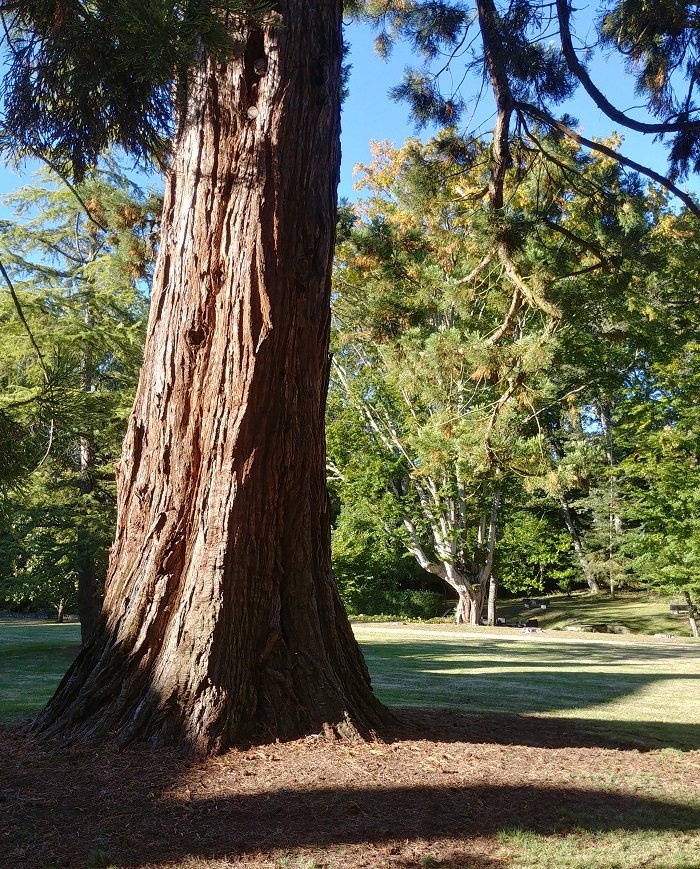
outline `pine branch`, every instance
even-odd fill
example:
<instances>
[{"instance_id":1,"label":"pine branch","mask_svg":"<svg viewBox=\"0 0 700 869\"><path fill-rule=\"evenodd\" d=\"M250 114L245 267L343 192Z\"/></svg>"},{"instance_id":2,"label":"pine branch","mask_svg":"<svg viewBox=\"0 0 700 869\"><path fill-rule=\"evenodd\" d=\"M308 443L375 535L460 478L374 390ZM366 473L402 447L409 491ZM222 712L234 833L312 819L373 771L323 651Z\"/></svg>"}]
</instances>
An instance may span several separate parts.
<instances>
[{"instance_id":1,"label":"pine branch","mask_svg":"<svg viewBox=\"0 0 700 869\"><path fill-rule=\"evenodd\" d=\"M31 344L37 355L47 384L49 383L49 376L43 355L33 334L24 313L21 303L3 263L0 260L0 273L5 281L10 293L15 309L22 324L29 338Z\"/></svg>"},{"instance_id":2,"label":"pine branch","mask_svg":"<svg viewBox=\"0 0 700 869\"><path fill-rule=\"evenodd\" d=\"M503 322L497 328L485 341L486 346L492 346L498 342L510 327L521 305L522 299L521 293L518 285L515 285L510 307Z\"/></svg>"},{"instance_id":3,"label":"pine branch","mask_svg":"<svg viewBox=\"0 0 700 869\"><path fill-rule=\"evenodd\" d=\"M477 0L478 17L482 38L485 62L497 108L497 113L492 142L493 164L489 181L489 196L491 207L496 211L500 211L504 205L504 190L506 174L511 161L509 148L510 142L510 121L515 103L501 48L501 41L498 24L498 15L493 0Z\"/></svg>"},{"instance_id":4,"label":"pine branch","mask_svg":"<svg viewBox=\"0 0 700 869\"><path fill-rule=\"evenodd\" d=\"M560 234L596 257L599 261L598 265L585 270L589 272L593 268L606 268L611 271L615 271L612 263L598 247L581 238L561 225L546 218L541 218L541 222L550 229L555 232ZM580 274L580 271L575 274Z\"/></svg>"},{"instance_id":5,"label":"pine branch","mask_svg":"<svg viewBox=\"0 0 700 869\"><path fill-rule=\"evenodd\" d=\"M491 251L481 260L469 274L462 278L458 279L454 284L458 286L467 283L471 283L480 273L485 268L491 263L495 255L493 251Z\"/></svg>"},{"instance_id":6,"label":"pine branch","mask_svg":"<svg viewBox=\"0 0 700 869\"><path fill-rule=\"evenodd\" d=\"M540 109L528 103L516 102L514 106L515 110L527 114L550 127L580 145L607 156L614 161L650 178L679 199L696 217L700 218L700 209L691 196L683 192L668 178L655 171L624 156L610 147L598 142L585 138L567 126Z\"/></svg>"},{"instance_id":7,"label":"pine branch","mask_svg":"<svg viewBox=\"0 0 700 869\"><path fill-rule=\"evenodd\" d=\"M594 84L590 78L586 69L579 60L574 49L571 34L569 0L556 0L557 13L560 26L561 47L569 69L578 80L599 109L605 113L610 119L628 128L639 132L660 134L676 132L693 132L700 135L700 121L685 121L654 123L648 123L635 120L622 111L616 108Z\"/></svg>"},{"instance_id":8,"label":"pine branch","mask_svg":"<svg viewBox=\"0 0 700 869\"><path fill-rule=\"evenodd\" d=\"M104 232L108 231L107 227L96 220L85 202L74 185L70 182L66 176L56 165L37 149L29 147L29 149L33 156L41 161L56 175L78 202L81 206L89 220L99 229Z\"/></svg>"},{"instance_id":9,"label":"pine branch","mask_svg":"<svg viewBox=\"0 0 700 869\"><path fill-rule=\"evenodd\" d=\"M501 244L499 247L499 256L509 279L527 301L533 306L548 314L551 318L557 322L561 319L562 314L560 310L545 299L537 292L527 286L519 275L510 255L505 245Z\"/></svg>"}]
</instances>

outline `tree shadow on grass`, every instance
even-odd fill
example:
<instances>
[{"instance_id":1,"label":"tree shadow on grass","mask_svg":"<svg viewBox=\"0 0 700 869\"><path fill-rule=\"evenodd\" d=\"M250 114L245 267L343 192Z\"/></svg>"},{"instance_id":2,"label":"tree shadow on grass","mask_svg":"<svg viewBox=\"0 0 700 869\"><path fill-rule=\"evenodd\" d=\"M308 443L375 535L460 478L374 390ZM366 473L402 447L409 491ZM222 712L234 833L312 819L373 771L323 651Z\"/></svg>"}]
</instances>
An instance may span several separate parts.
<instances>
[{"instance_id":1,"label":"tree shadow on grass","mask_svg":"<svg viewBox=\"0 0 700 869\"><path fill-rule=\"evenodd\" d=\"M379 844L397 840L416 839L439 840L493 835L518 828L543 835L559 835L574 828L587 832L626 831L697 831L700 826L700 813L684 806L653 799L612 794L596 790L569 790L538 787L425 788L395 787L371 789L293 791L195 803L163 805L162 809L191 839L213 833L209 820L213 813L229 815L230 828L218 831L218 847L212 847L213 853L235 855L245 851L361 843Z\"/></svg>"},{"instance_id":2,"label":"tree shadow on grass","mask_svg":"<svg viewBox=\"0 0 700 869\"><path fill-rule=\"evenodd\" d=\"M538 748L593 748L638 751L669 749L680 751L697 750L700 746L700 725L678 724L644 721L619 721L502 713L476 713L451 709L441 710L411 707L391 707L401 721L406 722L404 732L414 734L415 738L438 738L443 742L487 743Z\"/></svg>"},{"instance_id":3,"label":"tree shadow on grass","mask_svg":"<svg viewBox=\"0 0 700 869\"><path fill-rule=\"evenodd\" d=\"M646 832L700 834L700 801L687 797L692 781L685 776L658 793L684 793L684 800L590 787L591 777L605 772L613 783L619 753L594 750L611 745L582 732L576 722L515 716L460 715L432 710L397 710L399 722L380 744L329 743L319 737L238 751L207 761L194 761L173 750L153 750L139 745L117 753L105 744L87 743L66 749L41 749L27 742L19 732L0 731L3 768L0 777L0 869L83 869L90 864L142 868L155 864L206 866L195 859L228 860L243 866L277 865L281 855L304 852L304 862L289 865L311 865L315 848L323 866L353 867L390 864L365 862L375 852L398 868L420 865L420 857L440 848L441 869L494 869L508 863L498 857L497 835L517 830L555 838L569 833ZM639 772L641 783L665 774L665 760L650 757L641 764L631 754L626 769ZM557 769L562 752L534 753L531 749L593 748L564 762L581 774L574 783ZM511 746L506 752L481 751L481 744ZM443 754L440 743L462 744L463 748ZM432 772L424 770L436 761L435 753L443 759Z\"/></svg>"},{"instance_id":4,"label":"tree shadow on grass","mask_svg":"<svg viewBox=\"0 0 700 869\"><path fill-rule=\"evenodd\" d=\"M10 827L1 828L0 866L4 868L45 869L52 866L85 867L91 854L103 853L118 866L138 867L179 861L191 856L247 861L246 855L262 855L308 847L321 849L362 844L373 847L410 841L456 842L468 852L471 840L517 829L548 836L564 834L573 828L584 832L627 831L697 831L700 827L700 813L685 805L641 796L623 795L599 790L536 786L411 787L403 786L311 787L269 788L260 792L234 792L224 787L203 797L181 784L172 792L166 780L185 782L192 767L172 753L139 751L104 756L99 764L95 752L86 752L82 764L74 754L69 779L65 762L43 763L40 791L25 775L24 789L4 796ZM480 865L497 865L489 859Z\"/></svg>"},{"instance_id":5,"label":"tree shadow on grass","mask_svg":"<svg viewBox=\"0 0 700 869\"><path fill-rule=\"evenodd\" d=\"M609 745L690 750L700 747L700 720L693 702L700 674L690 671L687 651L606 646L579 647L579 658L573 655L569 644L532 644L482 640L457 644L413 639L363 642L363 649L378 697L385 703L416 708L443 708L457 713L510 716L515 723L519 715L538 722L549 715L563 733L569 732L574 745L580 744L576 735L584 732ZM657 704L661 710L679 715L678 698L686 702L680 713L686 721L658 721L642 718ZM658 699L647 690L658 685ZM591 718L583 710L595 708ZM610 704L611 714L606 715L605 705ZM637 703L635 695L645 698Z\"/></svg>"}]
</instances>

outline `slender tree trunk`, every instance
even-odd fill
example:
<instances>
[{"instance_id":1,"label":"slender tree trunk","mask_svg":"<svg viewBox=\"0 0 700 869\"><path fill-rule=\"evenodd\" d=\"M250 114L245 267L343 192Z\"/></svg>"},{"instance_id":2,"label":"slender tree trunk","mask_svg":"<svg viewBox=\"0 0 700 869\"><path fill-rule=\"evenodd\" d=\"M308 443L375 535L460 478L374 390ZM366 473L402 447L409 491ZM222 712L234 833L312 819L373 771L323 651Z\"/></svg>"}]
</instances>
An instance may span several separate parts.
<instances>
[{"instance_id":1,"label":"slender tree trunk","mask_svg":"<svg viewBox=\"0 0 700 869\"><path fill-rule=\"evenodd\" d=\"M324 413L329 362L330 282L339 155L341 5L327 0L283 0L279 25L249 33L239 57L224 66L208 60L191 86L188 117L179 134L166 186L162 233L143 368L119 472L118 519L100 625L34 726L35 732L76 737L111 734L120 745L135 739L183 744L199 752L222 751L238 741L286 739L325 729L354 736L380 726L387 714L371 693L368 673L341 604L331 573L328 499L325 484Z\"/></svg>"},{"instance_id":2,"label":"slender tree trunk","mask_svg":"<svg viewBox=\"0 0 700 869\"><path fill-rule=\"evenodd\" d=\"M484 603L488 601L488 607L487 614L493 612L493 621L489 621L490 615L486 616L489 624L495 624L495 612L497 588L497 580L494 574L494 562L497 525L501 504L501 490L499 486L492 496L492 503L488 527L488 534L485 541L486 549L486 559L478 574L478 582L479 590L476 595L472 615L472 623L476 625L480 624Z\"/></svg>"},{"instance_id":3,"label":"slender tree trunk","mask_svg":"<svg viewBox=\"0 0 700 869\"><path fill-rule=\"evenodd\" d=\"M498 583L498 572L496 566L493 567L489 581L487 617L487 622L489 626L495 626L497 618L497 605Z\"/></svg>"},{"instance_id":4,"label":"slender tree trunk","mask_svg":"<svg viewBox=\"0 0 700 869\"><path fill-rule=\"evenodd\" d=\"M600 402L596 407L604 434L606 454L609 472L608 537L608 570L610 595L613 599L615 592L615 581L614 558L616 547L616 542L622 530L622 523L617 504L617 478L615 472L615 462L613 446L613 423L611 406Z\"/></svg>"},{"instance_id":5,"label":"slender tree trunk","mask_svg":"<svg viewBox=\"0 0 700 869\"><path fill-rule=\"evenodd\" d=\"M101 602L98 592L93 540L87 522L83 521L78 528L77 537L78 608L81 628L81 639L84 646L90 638L99 618ZM94 460L94 439L83 435L80 439L80 494L84 497L90 494L94 488L93 474Z\"/></svg>"},{"instance_id":6,"label":"slender tree trunk","mask_svg":"<svg viewBox=\"0 0 700 869\"><path fill-rule=\"evenodd\" d=\"M87 519L87 510L83 504L80 509L83 521L78 525L77 540L78 606L82 645L86 644L93 632L100 614L101 602L98 591L94 541ZM80 499L86 499L94 490L93 474L95 461L95 447L94 434L90 433L81 435L79 443ZM86 343L81 355L81 365L80 386L85 393L89 392L93 385L93 362L90 350ZM89 302L84 308L83 317L86 327L90 327L91 317Z\"/></svg>"},{"instance_id":7,"label":"slender tree trunk","mask_svg":"<svg viewBox=\"0 0 700 869\"><path fill-rule=\"evenodd\" d=\"M688 612L689 614L689 623L693 637L698 638L700 637L697 621L698 615L698 609L695 605L689 592L684 590L684 596L689 608Z\"/></svg>"},{"instance_id":8,"label":"slender tree trunk","mask_svg":"<svg viewBox=\"0 0 700 869\"><path fill-rule=\"evenodd\" d=\"M589 588L590 594L594 595L599 593L599 587L597 581L583 550L579 534L574 524L570 509L567 501L564 495L560 495L559 499L565 523L570 535L575 553L580 566Z\"/></svg>"},{"instance_id":9,"label":"slender tree trunk","mask_svg":"<svg viewBox=\"0 0 700 869\"><path fill-rule=\"evenodd\" d=\"M87 510L83 509L84 521L78 529L78 602L82 645L86 644L95 629L100 614L101 599L98 587L95 559L95 542L86 517ZM94 489L95 440L94 432L81 436L79 445L80 463L80 494L85 499ZM94 380L94 367L90 350L87 346L82 352L81 369L81 389L88 393L92 387ZM84 320L86 327L90 327L91 317L90 304L84 308Z\"/></svg>"}]
</instances>

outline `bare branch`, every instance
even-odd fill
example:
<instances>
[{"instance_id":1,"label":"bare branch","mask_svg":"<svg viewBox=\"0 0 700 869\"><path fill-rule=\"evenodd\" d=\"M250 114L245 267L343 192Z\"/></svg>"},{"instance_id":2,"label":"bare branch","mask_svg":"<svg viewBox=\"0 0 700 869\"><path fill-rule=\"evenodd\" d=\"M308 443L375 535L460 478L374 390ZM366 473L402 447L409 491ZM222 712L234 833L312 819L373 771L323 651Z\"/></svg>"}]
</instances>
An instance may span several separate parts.
<instances>
[{"instance_id":1,"label":"bare branch","mask_svg":"<svg viewBox=\"0 0 700 869\"><path fill-rule=\"evenodd\" d=\"M45 378L47 385L49 381L48 372L43 355L36 341L26 318L20 301L3 263L0 260L0 272L9 290L15 309L22 324L29 338L31 345L36 353Z\"/></svg>"},{"instance_id":2,"label":"bare branch","mask_svg":"<svg viewBox=\"0 0 700 869\"><path fill-rule=\"evenodd\" d=\"M509 328L520 307L522 298L519 288L516 284L514 288L511 304L508 312L504 320L501 324L489 337L485 342L487 346L492 346L497 343Z\"/></svg>"},{"instance_id":3,"label":"bare branch","mask_svg":"<svg viewBox=\"0 0 700 869\"><path fill-rule=\"evenodd\" d=\"M518 274L509 252L502 243L499 247L499 257L503 265L507 275L513 284L530 304L548 314L554 320L558 322L561 318L561 311L555 306L542 297L539 293L527 286Z\"/></svg>"},{"instance_id":4,"label":"bare branch","mask_svg":"<svg viewBox=\"0 0 700 869\"><path fill-rule=\"evenodd\" d=\"M597 246L592 244L559 224L546 218L541 218L541 222L550 229L565 237L580 247L597 257L599 261L599 265L592 268L604 267L612 271L615 269L612 263ZM585 271L592 270L590 268Z\"/></svg>"},{"instance_id":5,"label":"bare branch","mask_svg":"<svg viewBox=\"0 0 700 869\"><path fill-rule=\"evenodd\" d=\"M485 268L493 261L494 256L494 252L492 251L486 255L468 275L454 282L456 286L472 282L480 273Z\"/></svg>"}]
</instances>

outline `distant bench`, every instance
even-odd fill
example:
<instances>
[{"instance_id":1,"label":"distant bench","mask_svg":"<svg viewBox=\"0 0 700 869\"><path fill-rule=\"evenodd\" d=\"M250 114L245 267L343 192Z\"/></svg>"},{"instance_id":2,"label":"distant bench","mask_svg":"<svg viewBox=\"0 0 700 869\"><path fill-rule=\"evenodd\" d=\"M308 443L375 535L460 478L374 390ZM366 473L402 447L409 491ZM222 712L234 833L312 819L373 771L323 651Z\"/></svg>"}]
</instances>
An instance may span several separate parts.
<instances>
[{"instance_id":1,"label":"distant bench","mask_svg":"<svg viewBox=\"0 0 700 869\"><path fill-rule=\"evenodd\" d=\"M690 614L690 606L687 604L670 604L669 607L670 612L675 615L684 614Z\"/></svg>"}]
</instances>

